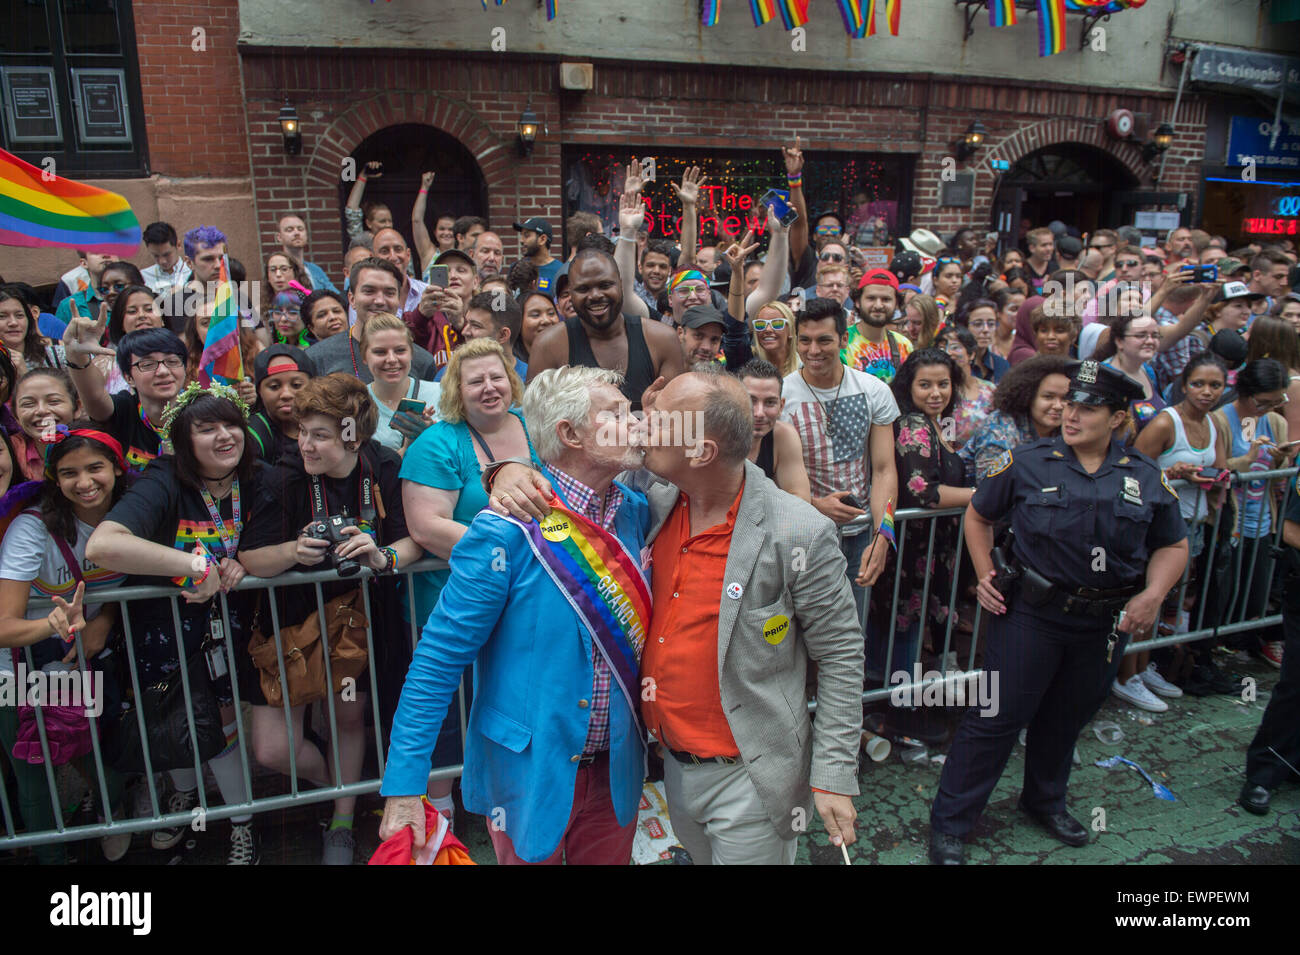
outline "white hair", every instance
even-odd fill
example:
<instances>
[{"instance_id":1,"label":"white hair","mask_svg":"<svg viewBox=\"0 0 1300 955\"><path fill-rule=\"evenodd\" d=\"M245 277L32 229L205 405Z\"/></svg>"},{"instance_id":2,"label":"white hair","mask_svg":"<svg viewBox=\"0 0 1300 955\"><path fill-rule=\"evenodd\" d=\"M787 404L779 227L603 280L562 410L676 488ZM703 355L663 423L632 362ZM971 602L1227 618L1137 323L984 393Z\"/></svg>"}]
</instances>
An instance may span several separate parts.
<instances>
[{"instance_id":1,"label":"white hair","mask_svg":"<svg viewBox=\"0 0 1300 955\"><path fill-rule=\"evenodd\" d=\"M591 407L590 389L595 385L606 384L619 388L625 380L620 373L608 369L568 365L542 371L526 388L522 403L522 409L530 439L539 458L548 463L557 459L565 450L556 431L561 422L568 421L580 431L586 427Z\"/></svg>"}]
</instances>

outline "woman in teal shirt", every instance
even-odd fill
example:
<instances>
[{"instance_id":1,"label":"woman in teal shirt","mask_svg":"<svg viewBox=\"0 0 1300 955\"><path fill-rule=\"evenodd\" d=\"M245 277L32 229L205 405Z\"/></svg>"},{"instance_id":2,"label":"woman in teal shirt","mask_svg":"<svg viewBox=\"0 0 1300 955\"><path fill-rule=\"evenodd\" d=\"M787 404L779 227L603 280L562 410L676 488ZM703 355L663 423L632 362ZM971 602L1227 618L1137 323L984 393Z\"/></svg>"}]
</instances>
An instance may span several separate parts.
<instances>
[{"instance_id":1,"label":"woman in teal shirt","mask_svg":"<svg viewBox=\"0 0 1300 955\"><path fill-rule=\"evenodd\" d=\"M481 484L482 467L493 460L512 457L528 457L540 468L518 408L525 387L498 342L490 339L473 339L453 352L440 385L439 420L427 429L409 446L402 463L403 499L410 536L425 549L426 555L450 559L454 548L474 518L489 502ZM451 572L442 569L412 575L417 629L423 629ZM446 720L432 762L436 766L454 762L460 745L458 720ZM435 807L449 815L451 782L431 782L428 792Z\"/></svg>"}]
</instances>

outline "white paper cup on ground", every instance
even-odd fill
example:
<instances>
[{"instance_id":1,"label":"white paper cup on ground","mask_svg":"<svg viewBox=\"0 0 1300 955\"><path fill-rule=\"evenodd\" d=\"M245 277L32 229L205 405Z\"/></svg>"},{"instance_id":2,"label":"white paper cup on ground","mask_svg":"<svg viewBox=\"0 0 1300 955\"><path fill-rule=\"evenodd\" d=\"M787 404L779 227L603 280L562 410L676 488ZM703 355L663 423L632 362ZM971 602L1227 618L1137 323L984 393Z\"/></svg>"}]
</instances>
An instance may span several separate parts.
<instances>
[{"instance_id":1,"label":"white paper cup on ground","mask_svg":"<svg viewBox=\"0 0 1300 955\"><path fill-rule=\"evenodd\" d=\"M865 730L862 733L862 745L869 758L874 762L882 762L889 757L892 748L890 740Z\"/></svg>"}]
</instances>

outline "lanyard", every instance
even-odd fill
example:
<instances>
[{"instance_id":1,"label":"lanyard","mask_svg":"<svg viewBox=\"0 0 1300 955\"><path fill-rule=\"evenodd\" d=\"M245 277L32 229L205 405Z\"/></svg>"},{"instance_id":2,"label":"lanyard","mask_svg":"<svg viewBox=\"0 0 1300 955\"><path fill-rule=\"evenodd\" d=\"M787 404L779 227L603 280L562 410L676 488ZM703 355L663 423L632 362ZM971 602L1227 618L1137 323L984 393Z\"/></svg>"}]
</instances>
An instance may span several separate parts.
<instances>
[{"instance_id":1,"label":"lanyard","mask_svg":"<svg viewBox=\"0 0 1300 955\"><path fill-rule=\"evenodd\" d=\"M210 493L205 486L201 487L202 497L217 533L221 540L227 558L234 559L242 529L239 480L235 478L232 483L231 491L232 511L232 520L234 527L234 535L233 542L227 531L216 504Z\"/></svg>"},{"instance_id":2,"label":"lanyard","mask_svg":"<svg viewBox=\"0 0 1300 955\"><path fill-rule=\"evenodd\" d=\"M137 401L137 408L138 414L142 423L154 433L161 437L163 433L162 429L151 422L143 407L142 402Z\"/></svg>"}]
</instances>

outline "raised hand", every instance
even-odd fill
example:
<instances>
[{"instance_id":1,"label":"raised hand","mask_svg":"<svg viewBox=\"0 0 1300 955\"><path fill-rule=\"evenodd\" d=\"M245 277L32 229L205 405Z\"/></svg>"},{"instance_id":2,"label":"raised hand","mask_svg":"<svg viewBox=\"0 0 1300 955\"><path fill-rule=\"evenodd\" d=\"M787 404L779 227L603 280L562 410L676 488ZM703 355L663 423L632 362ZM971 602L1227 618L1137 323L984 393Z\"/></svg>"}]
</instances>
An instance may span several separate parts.
<instances>
[{"instance_id":1,"label":"raised hand","mask_svg":"<svg viewBox=\"0 0 1300 955\"><path fill-rule=\"evenodd\" d=\"M367 179L374 179L381 178L383 174L383 162L373 160L366 163L365 170L365 175Z\"/></svg>"},{"instance_id":2,"label":"raised hand","mask_svg":"<svg viewBox=\"0 0 1300 955\"><path fill-rule=\"evenodd\" d=\"M430 171L428 172L424 172L421 177L421 187L426 190L428 190L434 181L436 173Z\"/></svg>"},{"instance_id":3,"label":"raised hand","mask_svg":"<svg viewBox=\"0 0 1300 955\"><path fill-rule=\"evenodd\" d=\"M645 216L645 206L639 193L633 192L625 192L620 199L619 218L620 236L634 236L643 224Z\"/></svg>"},{"instance_id":4,"label":"raised hand","mask_svg":"<svg viewBox=\"0 0 1300 955\"><path fill-rule=\"evenodd\" d=\"M641 164L639 158L633 157L628 164L625 179L623 195L638 193L642 190L645 181Z\"/></svg>"},{"instance_id":5,"label":"raised hand","mask_svg":"<svg viewBox=\"0 0 1300 955\"><path fill-rule=\"evenodd\" d=\"M783 156L788 176L793 177L798 176L802 171L804 161L801 146L801 139L797 134L793 146L782 147Z\"/></svg>"},{"instance_id":6,"label":"raised hand","mask_svg":"<svg viewBox=\"0 0 1300 955\"><path fill-rule=\"evenodd\" d=\"M695 206L698 202L700 191L707 181L707 176L698 165L684 169L680 185L669 181L675 193L684 206Z\"/></svg>"},{"instance_id":7,"label":"raised hand","mask_svg":"<svg viewBox=\"0 0 1300 955\"><path fill-rule=\"evenodd\" d=\"M108 318L107 303L101 303L98 320L92 321L88 317L80 316L75 300L71 300L71 316L62 340L66 354L72 356L107 355L116 356L116 350L101 345Z\"/></svg>"},{"instance_id":8,"label":"raised hand","mask_svg":"<svg viewBox=\"0 0 1300 955\"><path fill-rule=\"evenodd\" d=\"M760 245L756 242L751 242L754 233L750 230L746 232L743 238L726 249L725 254L731 266L733 276L742 269L746 260Z\"/></svg>"}]
</instances>

